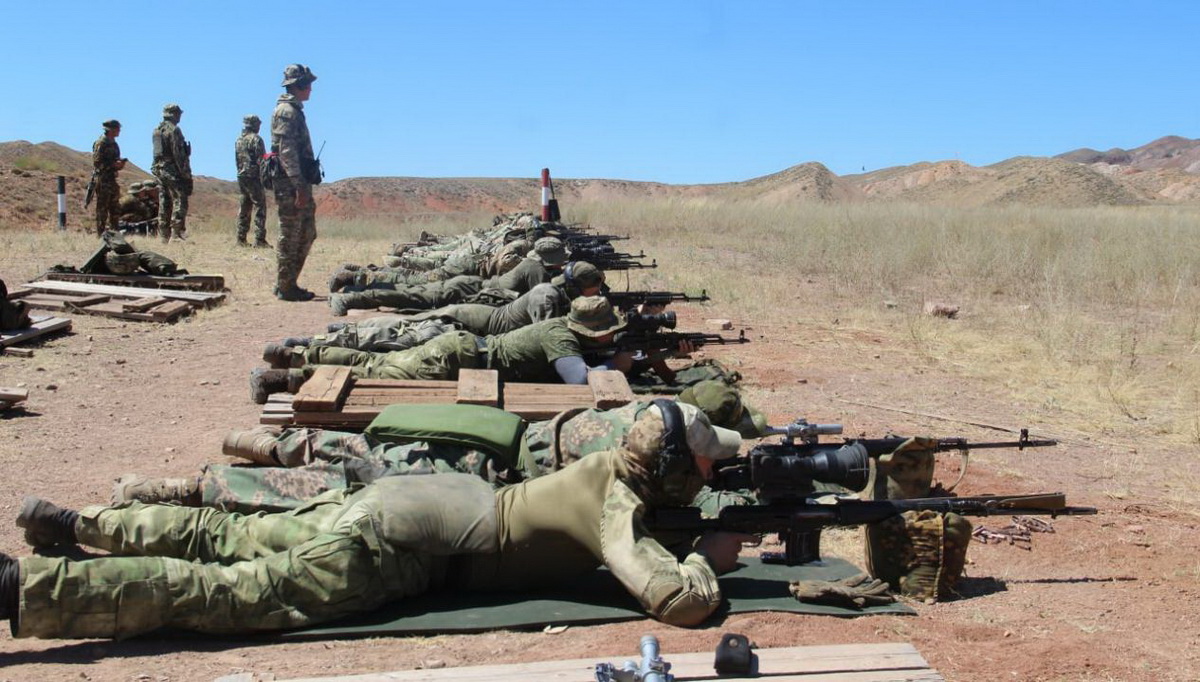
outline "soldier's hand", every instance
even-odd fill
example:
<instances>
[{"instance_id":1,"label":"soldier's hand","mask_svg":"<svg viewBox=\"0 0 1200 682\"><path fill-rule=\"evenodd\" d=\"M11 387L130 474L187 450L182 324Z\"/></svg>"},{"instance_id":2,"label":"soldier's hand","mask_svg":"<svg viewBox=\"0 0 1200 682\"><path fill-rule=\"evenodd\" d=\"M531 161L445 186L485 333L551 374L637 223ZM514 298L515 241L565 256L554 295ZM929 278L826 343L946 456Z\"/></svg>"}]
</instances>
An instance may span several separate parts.
<instances>
[{"instance_id":1,"label":"soldier's hand","mask_svg":"<svg viewBox=\"0 0 1200 682\"><path fill-rule=\"evenodd\" d=\"M686 358L691 356L689 355L697 350L697 346L691 341L684 339L679 342L678 348L675 354L675 358Z\"/></svg>"},{"instance_id":2,"label":"soldier's hand","mask_svg":"<svg viewBox=\"0 0 1200 682\"><path fill-rule=\"evenodd\" d=\"M750 534L720 531L703 534L694 550L706 557L718 575L724 574L736 568L737 564L737 559L743 544L753 544L758 542L758 538Z\"/></svg>"},{"instance_id":3,"label":"soldier's hand","mask_svg":"<svg viewBox=\"0 0 1200 682\"><path fill-rule=\"evenodd\" d=\"M656 315L664 312L667 304L654 304L644 303L638 306L638 310L639 314L648 315Z\"/></svg>"}]
</instances>

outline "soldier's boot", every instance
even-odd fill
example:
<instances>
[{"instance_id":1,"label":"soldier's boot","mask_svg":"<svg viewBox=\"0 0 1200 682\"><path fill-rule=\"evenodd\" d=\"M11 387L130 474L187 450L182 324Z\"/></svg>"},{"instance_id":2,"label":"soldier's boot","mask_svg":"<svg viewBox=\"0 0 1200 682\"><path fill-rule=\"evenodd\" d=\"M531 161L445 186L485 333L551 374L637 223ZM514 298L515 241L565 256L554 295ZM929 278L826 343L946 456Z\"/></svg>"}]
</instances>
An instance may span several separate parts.
<instances>
[{"instance_id":1,"label":"soldier's boot","mask_svg":"<svg viewBox=\"0 0 1200 682\"><path fill-rule=\"evenodd\" d=\"M363 269L362 265L351 263L343 263L339 269L343 270L354 271L358 271ZM368 268L372 268L374 266L368 266Z\"/></svg>"},{"instance_id":2,"label":"soldier's boot","mask_svg":"<svg viewBox=\"0 0 1200 682\"><path fill-rule=\"evenodd\" d=\"M385 266L393 268L398 268L403 266L404 260L399 256L386 256L384 259Z\"/></svg>"},{"instance_id":3,"label":"soldier's boot","mask_svg":"<svg viewBox=\"0 0 1200 682\"><path fill-rule=\"evenodd\" d=\"M273 369L285 369L291 367L294 354L292 347L288 346L285 340L284 344L267 343L264 348L262 359L268 363Z\"/></svg>"},{"instance_id":4,"label":"soldier's boot","mask_svg":"<svg viewBox=\"0 0 1200 682\"><path fill-rule=\"evenodd\" d=\"M329 300L330 307L333 315L338 316L344 316L347 314L348 308L345 295L343 294L334 293L330 295Z\"/></svg>"},{"instance_id":5,"label":"soldier's boot","mask_svg":"<svg viewBox=\"0 0 1200 682\"><path fill-rule=\"evenodd\" d=\"M281 290L277 288L275 294L277 299L285 301L296 302L304 302L312 300L316 295L311 292L297 286L288 290Z\"/></svg>"},{"instance_id":6,"label":"soldier's boot","mask_svg":"<svg viewBox=\"0 0 1200 682\"><path fill-rule=\"evenodd\" d=\"M111 504L116 505L135 501L150 504L177 504L183 506L200 506L199 480L195 478L148 478L132 473L123 474L115 483L111 493Z\"/></svg>"},{"instance_id":7,"label":"soldier's boot","mask_svg":"<svg viewBox=\"0 0 1200 682\"><path fill-rule=\"evenodd\" d=\"M269 249L275 247L270 243L265 238L257 239L253 245L254 248L264 248Z\"/></svg>"},{"instance_id":8,"label":"soldier's boot","mask_svg":"<svg viewBox=\"0 0 1200 682\"><path fill-rule=\"evenodd\" d=\"M354 271L346 269L341 269L333 273L329 281L329 291L335 293L340 291L345 287L356 283L358 273Z\"/></svg>"},{"instance_id":9,"label":"soldier's boot","mask_svg":"<svg viewBox=\"0 0 1200 682\"><path fill-rule=\"evenodd\" d=\"M252 399L255 404L266 404L270 394L287 391L288 381L288 371L284 369L273 369L255 368L250 374L250 386Z\"/></svg>"},{"instance_id":10,"label":"soldier's boot","mask_svg":"<svg viewBox=\"0 0 1200 682\"><path fill-rule=\"evenodd\" d=\"M342 322L336 322L327 324L327 333L335 333L345 328L348 323Z\"/></svg>"},{"instance_id":11,"label":"soldier's boot","mask_svg":"<svg viewBox=\"0 0 1200 682\"><path fill-rule=\"evenodd\" d=\"M25 496L15 524L25 530L24 536L26 543L35 548L41 548L64 544L70 545L77 544L76 525L79 515L76 511L59 507L45 500L31 496Z\"/></svg>"},{"instance_id":12,"label":"soldier's boot","mask_svg":"<svg viewBox=\"0 0 1200 682\"><path fill-rule=\"evenodd\" d=\"M310 337L287 337L282 341L282 345L289 348L300 347L306 347L311 344L312 338Z\"/></svg>"},{"instance_id":13,"label":"soldier's boot","mask_svg":"<svg viewBox=\"0 0 1200 682\"><path fill-rule=\"evenodd\" d=\"M237 238L236 244L240 247L249 247L250 245L247 239L247 233L238 233Z\"/></svg>"},{"instance_id":14,"label":"soldier's boot","mask_svg":"<svg viewBox=\"0 0 1200 682\"><path fill-rule=\"evenodd\" d=\"M19 568L19 562L14 558L0 551L0 621L12 619L15 627L19 611L19 587L20 583Z\"/></svg>"},{"instance_id":15,"label":"soldier's boot","mask_svg":"<svg viewBox=\"0 0 1200 682\"><path fill-rule=\"evenodd\" d=\"M277 456L278 434L271 431L259 429L231 431L224 439L222 450L226 456L242 458L266 466L277 466L281 464Z\"/></svg>"}]
</instances>

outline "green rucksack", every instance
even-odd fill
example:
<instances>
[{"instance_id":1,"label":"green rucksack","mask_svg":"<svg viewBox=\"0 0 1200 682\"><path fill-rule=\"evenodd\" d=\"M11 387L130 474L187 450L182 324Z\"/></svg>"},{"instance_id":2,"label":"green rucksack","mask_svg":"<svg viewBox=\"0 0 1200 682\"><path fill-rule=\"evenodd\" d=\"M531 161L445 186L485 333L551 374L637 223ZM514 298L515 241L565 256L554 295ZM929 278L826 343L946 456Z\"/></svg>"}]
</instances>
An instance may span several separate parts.
<instances>
[{"instance_id":1,"label":"green rucksack","mask_svg":"<svg viewBox=\"0 0 1200 682\"><path fill-rule=\"evenodd\" d=\"M527 424L518 416L497 408L477 405L431 404L393 404L384 408L365 430L366 434L383 442L406 443L419 441L461 446L486 452L496 457L496 468L516 469L524 441L523 437Z\"/></svg>"}]
</instances>

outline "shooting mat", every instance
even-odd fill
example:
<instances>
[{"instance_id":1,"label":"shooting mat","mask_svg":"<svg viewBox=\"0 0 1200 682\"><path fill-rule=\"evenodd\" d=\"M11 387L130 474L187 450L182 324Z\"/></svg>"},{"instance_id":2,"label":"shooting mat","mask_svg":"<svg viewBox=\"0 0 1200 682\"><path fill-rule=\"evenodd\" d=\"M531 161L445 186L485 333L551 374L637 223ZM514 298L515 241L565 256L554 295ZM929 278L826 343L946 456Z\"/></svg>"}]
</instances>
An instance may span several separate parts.
<instances>
[{"instance_id":1,"label":"shooting mat","mask_svg":"<svg viewBox=\"0 0 1200 682\"><path fill-rule=\"evenodd\" d=\"M647 617L639 605L607 571L599 570L569 587L536 593L436 593L401 601L374 612L327 625L282 634L285 639L474 632L498 629L532 629L549 625L588 624L641 619ZM739 569L722 577L720 582L727 604L714 618L730 613L761 611L780 611L844 617L883 614L915 615L915 611L902 603L865 608L861 610L802 603L791 596L787 588L789 582L797 580L835 580L861 573L861 569L841 559L829 558L819 563L795 567L763 564L756 558L741 557Z\"/></svg>"}]
</instances>

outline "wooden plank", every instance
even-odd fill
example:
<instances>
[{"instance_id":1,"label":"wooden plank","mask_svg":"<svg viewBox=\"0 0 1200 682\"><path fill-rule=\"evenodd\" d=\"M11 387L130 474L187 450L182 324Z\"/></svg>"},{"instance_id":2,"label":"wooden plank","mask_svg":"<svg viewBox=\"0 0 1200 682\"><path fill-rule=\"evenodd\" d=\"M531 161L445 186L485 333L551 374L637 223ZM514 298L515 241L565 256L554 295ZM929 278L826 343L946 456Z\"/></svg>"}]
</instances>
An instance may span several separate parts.
<instances>
[{"instance_id":1,"label":"wooden plank","mask_svg":"<svg viewBox=\"0 0 1200 682\"><path fill-rule=\"evenodd\" d=\"M677 654L667 651L662 652L663 659L671 664L671 672L677 680L760 680L806 682L830 682L939 681L943 679L910 644L885 643L763 649L754 650L759 668L753 677L717 677L713 669L713 655L711 651ZM436 682L444 680L503 682L588 679L594 676L594 667L597 662L608 662L620 666L626 660L637 658L636 646L630 652L607 656L599 654L590 658L569 660L422 670L413 670L351 676L307 678L290 682Z\"/></svg>"},{"instance_id":2,"label":"wooden plank","mask_svg":"<svg viewBox=\"0 0 1200 682\"><path fill-rule=\"evenodd\" d=\"M341 407L343 399L351 389L352 377L350 368L345 366L321 365L316 368L312 375L301 387L291 403L295 411L318 411L322 412L335 411Z\"/></svg>"},{"instance_id":3,"label":"wooden plank","mask_svg":"<svg viewBox=\"0 0 1200 682\"><path fill-rule=\"evenodd\" d=\"M137 298L159 296L173 300L185 300L203 304L209 304L223 300L227 295L222 292L204 292L109 285L78 282L46 281L34 281L24 286L40 291L54 292L104 294Z\"/></svg>"},{"instance_id":4,"label":"wooden plank","mask_svg":"<svg viewBox=\"0 0 1200 682\"><path fill-rule=\"evenodd\" d=\"M500 391L498 371L494 370L461 369L458 378L456 403L461 404L467 404L491 406L498 406L500 402Z\"/></svg>"},{"instance_id":5,"label":"wooden plank","mask_svg":"<svg viewBox=\"0 0 1200 682\"><path fill-rule=\"evenodd\" d=\"M32 357L35 352L31 349L14 347L10 346L8 347L0 348L4 355L10 355L16 357Z\"/></svg>"},{"instance_id":6,"label":"wooden plank","mask_svg":"<svg viewBox=\"0 0 1200 682\"><path fill-rule=\"evenodd\" d=\"M31 316L32 323L29 327L0 333L0 347L7 347L51 333L70 330L72 323L69 318L42 316Z\"/></svg>"},{"instance_id":7,"label":"wooden plank","mask_svg":"<svg viewBox=\"0 0 1200 682\"><path fill-rule=\"evenodd\" d=\"M457 391L445 391L436 393L426 392L400 392L379 396L357 396L352 392L343 403L343 409L372 408L379 410L388 405L395 404L418 404L422 403L441 404L454 404L457 399Z\"/></svg>"},{"instance_id":8,"label":"wooden plank","mask_svg":"<svg viewBox=\"0 0 1200 682\"><path fill-rule=\"evenodd\" d=\"M68 303L83 306L109 301L112 296L100 294L58 294L34 291L30 290L24 291L19 292L28 294L24 297L25 302L31 305L35 303L41 304Z\"/></svg>"},{"instance_id":9,"label":"wooden plank","mask_svg":"<svg viewBox=\"0 0 1200 682\"><path fill-rule=\"evenodd\" d=\"M168 300L161 297L149 297L126 302L122 302L122 309L127 312L144 312L151 308L155 307L166 302Z\"/></svg>"},{"instance_id":10,"label":"wooden plank","mask_svg":"<svg viewBox=\"0 0 1200 682\"><path fill-rule=\"evenodd\" d=\"M634 401L634 395L623 372L611 370L602 370L600 371L589 371L587 375L588 385L592 388L594 399L594 407L601 409L607 409L622 406Z\"/></svg>"},{"instance_id":11,"label":"wooden plank","mask_svg":"<svg viewBox=\"0 0 1200 682\"><path fill-rule=\"evenodd\" d=\"M402 388L375 388L363 389L355 387L351 391L351 396L360 397L377 397L384 398L394 395L457 395L458 391L456 385L449 386L437 386Z\"/></svg>"},{"instance_id":12,"label":"wooden plank","mask_svg":"<svg viewBox=\"0 0 1200 682\"><path fill-rule=\"evenodd\" d=\"M190 302L180 301L167 301L149 310L155 321L162 322L170 322L182 316L190 314L195 304Z\"/></svg>"},{"instance_id":13,"label":"wooden plank","mask_svg":"<svg viewBox=\"0 0 1200 682\"><path fill-rule=\"evenodd\" d=\"M12 403L24 401L28 398L28 390L23 388L10 388L0 387L0 400L6 401Z\"/></svg>"},{"instance_id":14,"label":"wooden plank","mask_svg":"<svg viewBox=\"0 0 1200 682\"><path fill-rule=\"evenodd\" d=\"M224 289L224 279L222 275L186 275L171 277L148 275L119 275L103 274L47 272L39 279L58 281L81 282L176 289L183 289L217 291Z\"/></svg>"},{"instance_id":15,"label":"wooden plank","mask_svg":"<svg viewBox=\"0 0 1200 682\"><path fill-rule=\"evenodd\" d=\"M81 314L96 315L115 318L142 321L156 321L153 313L145 312L125 311L122 306L122 302L118 300L106 302L84 307L73 307L72 310Z\"/></svg>"},{"instance_id":16,"label":"wooden plank","mask_svg":"<svg viewBox=\"0 0 1200 682\"><path fill-rule=\"evenodd\" d=\"M452 380L409 380L387 379L359 379L354 383L355 388L430 388L439 386L451 388L457 391L457 382Z\"/></svg>"}]
</instances>

